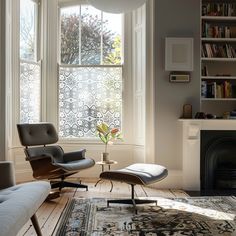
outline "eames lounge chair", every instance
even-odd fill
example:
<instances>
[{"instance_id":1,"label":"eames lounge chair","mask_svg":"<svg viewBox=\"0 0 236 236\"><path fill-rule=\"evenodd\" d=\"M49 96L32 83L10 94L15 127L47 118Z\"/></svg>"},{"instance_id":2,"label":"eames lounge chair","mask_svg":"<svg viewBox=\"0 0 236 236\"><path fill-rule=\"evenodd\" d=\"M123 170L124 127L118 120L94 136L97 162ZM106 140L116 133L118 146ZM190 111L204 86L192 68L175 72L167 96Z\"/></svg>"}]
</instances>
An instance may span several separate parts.
<instances>
[{"instance_id":1,"label":"eames lounge chair","mask_svg":"<svg viewBox=\"0 0 236 236\"><path fill-rule=\"evenodd\" d=\"M78 171L92 167L95 163L93 159L85 158L85 149L68 153L64 153L63 149L59 145L55 145L58 140L58 136L54 126L50 123L36 123L32 124L18 124L17 127L21 143L25 148L26 160L29 161L33 171L34 178L39 179L47 179L51 181L51 188L59 188L60 191L64 187L86 188L88 191L88 187L79 183L65 182L65 178L78 172ZM55 181L55 179L60 179L60 181ZM48 145L53 143L54 145Z\"/></svg>"}]
</instances>

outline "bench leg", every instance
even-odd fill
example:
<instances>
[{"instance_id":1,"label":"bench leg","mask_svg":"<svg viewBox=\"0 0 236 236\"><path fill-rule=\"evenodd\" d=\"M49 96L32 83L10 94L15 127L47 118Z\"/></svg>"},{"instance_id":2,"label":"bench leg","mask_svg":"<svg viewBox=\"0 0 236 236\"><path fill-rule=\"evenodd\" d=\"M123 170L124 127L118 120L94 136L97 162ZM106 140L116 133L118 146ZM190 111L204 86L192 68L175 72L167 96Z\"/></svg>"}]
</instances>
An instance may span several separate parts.
<instances>
[{"instance_id":1,"label":"bench leg","mask_svg":"<svg viewBox=\"0 0 236 236\"><path fill-rule=\"evenodd\" d=\"M32 223L36 232L37 236L42 236L42 233L39 225L38 222L36 215L35 213L31 218Z\"/></svg>"}]
</instances>

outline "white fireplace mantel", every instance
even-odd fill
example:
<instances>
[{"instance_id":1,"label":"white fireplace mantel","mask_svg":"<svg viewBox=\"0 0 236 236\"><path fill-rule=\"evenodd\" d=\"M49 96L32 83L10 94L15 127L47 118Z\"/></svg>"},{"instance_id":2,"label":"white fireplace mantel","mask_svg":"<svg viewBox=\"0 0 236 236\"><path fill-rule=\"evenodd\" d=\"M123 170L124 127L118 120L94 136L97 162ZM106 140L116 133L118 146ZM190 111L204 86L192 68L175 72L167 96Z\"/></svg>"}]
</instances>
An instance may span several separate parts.
<instances>
[{"instance_id":1,"label":"white fireplace mantel","mask_svg":"<svg viewBox=\"0 0 236 236\"><path fill-rule=\"evenodd\" d=\"M182 154L183 160L182 164L183 172L183 189L185 190L200 191L200 130L236 130L236 120L222 120L224 119L216 120L211 120L189 119L179 119L180 122L182 122Z\"/></svg>"}]
</instances>

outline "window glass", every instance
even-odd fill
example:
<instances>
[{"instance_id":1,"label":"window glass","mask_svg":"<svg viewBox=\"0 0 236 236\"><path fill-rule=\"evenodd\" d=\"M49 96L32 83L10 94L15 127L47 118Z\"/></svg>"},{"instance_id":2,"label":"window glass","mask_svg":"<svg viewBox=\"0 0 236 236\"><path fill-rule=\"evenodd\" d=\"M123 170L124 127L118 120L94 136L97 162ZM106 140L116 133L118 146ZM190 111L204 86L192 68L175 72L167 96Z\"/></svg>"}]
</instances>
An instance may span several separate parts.
<instances>
[{"instance_id":1,"label":"window glass","mask_svg":"<svg viewBox=\"0 0 236 236\"><path fill-rule=\"evenodd\" d=\"M122 32L121 23L121 17L119 14L115 14L103 13L103 23L104 21L103 28L103 64L118 65L122 64L121 63L121 36Z\"/></svg>"},{"instance_id":2,"label":"window glass","mask_svg":"<svg viewBox=\"0 0 236 236\"><path fill-rule=\"evenodd\" d=\"M40 65L34 63L26 62L28 63L21 62L20 65L20 122L23 123L32 123L39 122L40 120Z\"/></svg>"},{"instance_id":3,"label":"window glass","mask_svg":"<svg viewBox=\"0 0 236 236\"><path fill-rule=\"evenodd\" d=\"M20 123L32 123L40 121L40 103L41 81L41 63L37 62L38 36L37 30L38 18L38 4L31 0L20 0Z\"/></svg>"},{"instance_id":4,"label":"window glass","mask_svg":"<svg viewBox=\"0 0 236 236\"><path fill-rule=\"evenodd\" d=\"M118 14L107 14L87 5L71 7L61 9L61 63L59 71L59 135L64 138L91 138L96 136L96 127L100 122L105 122L111 127L121 128L122 100L122 75L121 58L122 16Z\"/></svg>"},{"instance_id":5,"label":"window glass","mask_svg":"<svg viewBox=\"0 0 236 236\"><path fill-rule=\"evenodd\" d=\"M80 46L81 35L80 26L80 7L70 7L66 8L62 8L61 11L61 59L61 63L66 64L80 64L81 53Z\"/></svg>"},{"instance_id":6,"label":"window glass","mask_svg":"<svg viewBox=\"0 0 236 236\"><path fill-rule=\"evenodd\" d=\"M83 5L81 6L69 7L61 9L61 63L64 64L93 65L109 64L110 65L121 65L121 48L122 18L120 14L111 14L102 12L88 5Z\"/></svg>"},{"instance_id":7,"label":"window glass","mask_svg":"<svg viewBox=\"0 0 236 236\"><path fill-rule=\"evenodd\" d=\"M22 59L36 61L37 55L37 39L36 41L37 35L37 4L34 2L30 0L20 0L20 58Z\"/></svg>"},{"instance_id":8,"label":"window glass","mask_svg":"<svg viewBox=\"0 0 236 236\"><path fill-rule=\"evenodd\" d=\"M84 65L97 65L101 64L101 51L102 53L101 43L102 29L101 18L102 12L92 7L86 6L82 6L81 9L81 64Z\"/></svg>"},{"instance_id":9,"label":"window glass","mask_svg":"<svg viewBox=\"0 0 236 236\"><path fill-rule=\"evenodd\" d=\"M122 79L121 81L122 73L122 67L112 67L108 68L102 67L60 67L59 107L60 122L59 126L60 130L59 136L71 138L78 137L94 137L96 132L96 125L102 122L106 122L111 127L121 127L122 91Z\"/></svg>"}]
</instances>

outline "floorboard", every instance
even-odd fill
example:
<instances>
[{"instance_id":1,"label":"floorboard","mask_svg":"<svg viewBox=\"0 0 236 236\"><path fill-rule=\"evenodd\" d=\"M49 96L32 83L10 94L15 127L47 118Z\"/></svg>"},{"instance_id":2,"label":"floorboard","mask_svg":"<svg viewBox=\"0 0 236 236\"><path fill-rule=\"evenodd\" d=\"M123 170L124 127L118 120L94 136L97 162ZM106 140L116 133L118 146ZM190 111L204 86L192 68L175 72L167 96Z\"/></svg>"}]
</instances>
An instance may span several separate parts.
<instances>
[{"instance_id":1,"label":"floorboard","mask_svg":"<svg viewBox=\"0 0 236 236\"><path fill-rule=\"evenodd\" d=\"M43 234L45 236L50 236L54 234L59 221L65 207L69 200L74 197L83 198L125 198L130 197L130 193L131 189L129 185L125 183L113 182L113 189L110 193L111 183L108 181L99 182L95 188L96 179L93 180L83 180L83 184L88 185L89 191L83 189L63 188L60 198L51 201L45 202L42 205L38 210L36 214ZM181 190L161 190L153 188L136 185L135 188L135 197L166 197L170 198L179 197L185 197L189 195ZM36 234L30 220L21 229L17 236L35 236Z\"/></svg>"}]
</instances>

